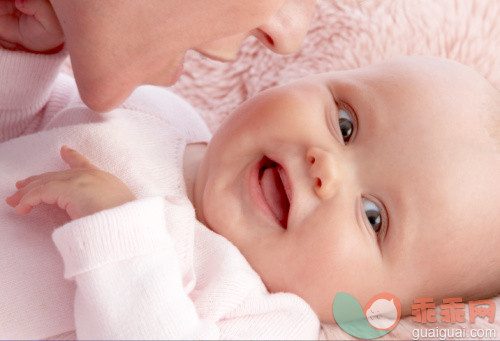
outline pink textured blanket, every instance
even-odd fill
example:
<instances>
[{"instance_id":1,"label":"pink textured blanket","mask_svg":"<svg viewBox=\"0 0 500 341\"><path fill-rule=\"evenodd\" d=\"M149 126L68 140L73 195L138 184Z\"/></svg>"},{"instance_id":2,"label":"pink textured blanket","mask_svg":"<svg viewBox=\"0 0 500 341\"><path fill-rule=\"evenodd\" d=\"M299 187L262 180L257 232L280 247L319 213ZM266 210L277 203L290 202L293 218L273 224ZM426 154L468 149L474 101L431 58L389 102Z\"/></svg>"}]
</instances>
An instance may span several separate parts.
<instances>
[{"instance_id":1,"label":"pink textured blanket","mask_svg":"<svg viewBox=\"0 0 500 341\"><path fill-rule=\"evenodd\" d=\"M234 107L263 89L284 83L308 74L359 67L392 57L404 55L433 55L453 59L473 67L500 89L500 6L500 1L495 0L319 0L307 38L300 51L291 56L278 56L261 47L257 41L249 39L243 46L234 62L225 64L202 58L195 53L187 53L184 72L178 84L172 88L196 107L214 132ZM464 324L451 324L440 322L423 325L412 321L411 317L404 318L393 331L382 339L416 339L415 330L426 328L439 332L443 329L463 329L465 337L457 339L474 339L473 330L495 330L496 336L489 334L484 337L500 339L500 296L494 299L497 307L495 322L491 324L480 318L471 324L468 315ZM325 325L323 329L323 338L334 339L353 339L337 327ZM60 335L61 339L75 338L73 333ZM438 339L438 334L430 339Z\"/></svg>"},{"instance_id":2,"label":"pink textured blanket","mask_svg":"<svg viewBox=\"0 0 500 341\"><path fill-rule=\"evenodd\" d=\"M243 46L234 62L227 64L204 59L195 53L191 53L186 56L184 72L178 84L172 88L196 107L214 131L234 107L261 90L284 83L308 74L359 67L392 57L404 55L431 55L449 58L473 67L500 89L500 0L364 0L358 1L318 0L315 14L307 37L300 51L291 56L278 56L265 49L255 40L249 39ZM434 330L427 333L443 333L442 329L460 329L457 333L458 339L476 339L473 329L494 330L496 334L483 335L488 338L500 339L500 296L495 301L497 308L495 323L491 324L481 318L470 324L468 315L464 324L450 324L442 322L424 324L413 322L411 317L401 320L397 328L383 338L390 339L412 339L425 328ZM349 339L350 337L336 326L324 326L324 337L331 339Z\"/></svg>"}]
</instances>

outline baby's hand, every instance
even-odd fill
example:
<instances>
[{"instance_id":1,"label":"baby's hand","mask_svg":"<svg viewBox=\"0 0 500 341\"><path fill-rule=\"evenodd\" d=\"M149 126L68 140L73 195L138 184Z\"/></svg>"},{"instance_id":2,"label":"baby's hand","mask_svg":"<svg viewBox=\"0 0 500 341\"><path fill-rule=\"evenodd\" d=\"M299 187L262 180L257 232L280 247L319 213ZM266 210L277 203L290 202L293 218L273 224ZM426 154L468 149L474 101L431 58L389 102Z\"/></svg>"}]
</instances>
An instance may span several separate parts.
<instances>
[{"instance_id":1,"label":"baby's hand","mask_svg":"<svg viewBox=\"0 0 500 341\"><path fill-rule=\"evenodd\" d=\"M77 152L67 147L61 147L61 158L72 168L65 171L45 173L27 178L16 183L18 191L5 201L20 214L28 214L34 206L42 203L51 204L56 204L62 209L66 211L70 218L74 220L106 209L115 207L136 199L134 195L123 182L116 177L95 167L87 159Z\"/></svg>"},{"instance_id":2,"label":"baby's hand","mask_svg":"<svg viewBox=\"0 0 500 341\"><path fill-rule=\"evenodd\" d=\"M0 46L12 50L20 50L39 53L52 53L57 52L62 48L64 40L64 35L62 29L51 5L48 0L0 0Z\"/></svg>"}]
</instances>

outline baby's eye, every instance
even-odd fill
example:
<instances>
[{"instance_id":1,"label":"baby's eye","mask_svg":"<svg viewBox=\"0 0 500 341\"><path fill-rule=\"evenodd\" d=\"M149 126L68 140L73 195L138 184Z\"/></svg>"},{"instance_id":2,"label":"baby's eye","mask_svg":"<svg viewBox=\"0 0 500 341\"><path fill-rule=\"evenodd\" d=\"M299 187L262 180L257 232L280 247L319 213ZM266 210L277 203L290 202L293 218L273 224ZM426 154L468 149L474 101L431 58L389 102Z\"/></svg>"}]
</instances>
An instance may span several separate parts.
<instances>
[{"instance_id":1,"label":"baby's eye","mask_svg":"<svg viewBox=\"0 0 500 341\"><path fill-rule=\"evenodd\" d=\"M362 201L364 210L370 224L375 232L378 233L380 230L382 226L382 216L380 211L377 205L373 202L363 197Z\"/></svg>"},{"instance_id":2,"label":"baby's eye","mask_svg":"<svg viewBox=\"0 0 500 341\"><path fill-rule=\"evenodd\" d=\"M339 111L339 123L340 129L344 143L348 143L350 138L351 138L353 131L353 124L349 116L345 110L341 109Z\"/></svg>"},{"instance_id":3,"label":"baby's eye","mask_svg":"<svg viewBox=\"0 0 500 341\"><path fill-rule=\"evenodd\" d=\"M350 140L354 132L355 127L355 123L353 121L353 115L350 109L345 105L341 104L338 111L339 119L339 124L340 130L344 143L347 144Z\"/></svg>"}]
</instances>

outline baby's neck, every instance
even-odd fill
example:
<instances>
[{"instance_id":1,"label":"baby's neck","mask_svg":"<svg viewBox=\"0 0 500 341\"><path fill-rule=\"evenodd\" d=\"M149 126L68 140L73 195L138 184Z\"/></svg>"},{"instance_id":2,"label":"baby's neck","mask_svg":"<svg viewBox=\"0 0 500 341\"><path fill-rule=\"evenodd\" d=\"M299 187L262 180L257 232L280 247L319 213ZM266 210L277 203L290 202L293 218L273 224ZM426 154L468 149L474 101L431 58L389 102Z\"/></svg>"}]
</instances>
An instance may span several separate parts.
<instances>
[{"instance_id":1,"label":"baby's neck","mask_svg":"<svg viewBox=\"0 0 500 341\"><path fill-rule=\"evenodd\" d=\"M184 153L183 164L183 171L184 179L186 186L187 195L189 199L195 208L196 209L194 197L194 193L195 183L199 167L204 156L206 151L207 145L206 143L195 143L187 145Z\"/></svg>"}]
</instances>

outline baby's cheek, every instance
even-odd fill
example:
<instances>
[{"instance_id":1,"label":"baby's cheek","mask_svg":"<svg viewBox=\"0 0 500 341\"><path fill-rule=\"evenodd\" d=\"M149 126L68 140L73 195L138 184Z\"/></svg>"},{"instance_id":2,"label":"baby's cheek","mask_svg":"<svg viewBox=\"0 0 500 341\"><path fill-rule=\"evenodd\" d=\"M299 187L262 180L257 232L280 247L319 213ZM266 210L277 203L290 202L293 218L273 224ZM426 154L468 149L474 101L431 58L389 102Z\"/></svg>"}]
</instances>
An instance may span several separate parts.
<instances>
[{"instance_id":1,"label":"baby's cheek","mask_svg":"<svg viewBox=\"0 0 500 341\"><path fill-rule=\"evenodd\" d=\"M227 224L231 221L229 212L231 204L224 204L224 200L219 196L215 193L211 192L205 192L203 200L204 203L203 208L204 216L206 221L205 222L211 230L229 239L230 236L227 236Z\"/></svg>"}]
</instances>

